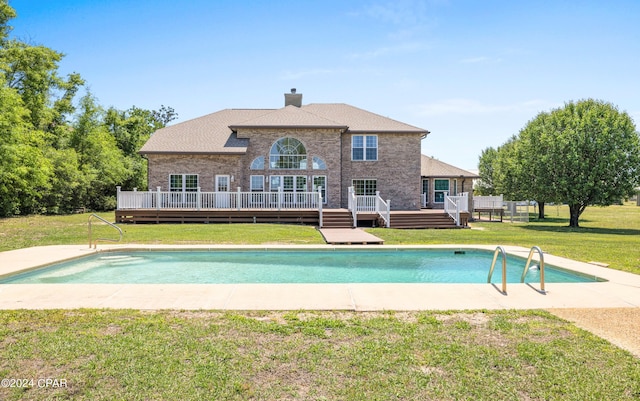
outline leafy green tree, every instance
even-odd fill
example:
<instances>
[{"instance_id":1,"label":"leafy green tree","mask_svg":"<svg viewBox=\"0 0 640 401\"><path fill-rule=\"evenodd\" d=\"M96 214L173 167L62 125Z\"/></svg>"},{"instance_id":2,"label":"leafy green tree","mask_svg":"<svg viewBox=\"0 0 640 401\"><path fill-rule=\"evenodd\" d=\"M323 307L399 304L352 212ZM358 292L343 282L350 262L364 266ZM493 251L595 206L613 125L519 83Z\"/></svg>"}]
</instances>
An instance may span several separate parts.
<instances>
[{"instance_id":1,"label":"leafy green tree","mask_svg":"<svg viewBox=\"0 0 640 401\"><path fill-rule=\"evenodd\" d=\"M33 130L28 120L29 111L24 106L20 97L15 91L0 84L0 215L7 216L38 211L38 204L42 191L47 190L49 178L51 171L48 161L42 151L44 140L43 132Z\"/></svg>"},{"instance_id":2,"label":"leafy green tree","mask_svg":"<svg viewBox=\"0 0 640 401\"><path fill-rule=\"evenodd\" d=\"M129 168L128 160L117 146L116 140L109 132L104 122L104 112L100 106L96 104L95 98L91 94L87 94L80 101L79 113L75 122L70 144L78 156L78 165L80 170L85 176L85 195L83 199L85 205L91 209L102 210L108 210L115 208L115 199L116 187L127 178Z\"/></svg>"},{"instance_id":3,"label":"leafy green tree","mask_svg":"<svg viewBox=\"0 0 640 401\"><path fill-rule=\"evenodd\" d=\"M142 109L134 106L124 112L111 107L106 113L104 122L108 130L115 138L117 145L129 162L129 177L119 185L125 188L133 188L146 189L147 183L147 161L138 152L153 133L177 117L177 113L170 107L162 106L158 111Z\"/></svg>"},{"instance_id":4,"label":"leafy green tree","mask_svg":"<svg viewBox=\"0 0 640 401\"><path fill-rule=\"evenodd\" d=\"M16 17L16 13L14 9L10 6L6 0L0 2L0 45L4 44L4 43L12 29L12 27L8 23L10 20Z\"/></svg>"},{"instance_id":5,"label":"leafy green tree","mask_svg":"<svg viewBox=\"0 0 640 401\"><path fill-rule=\"evenodd\" d=\"M478 166L480 179L474 189L477 195L484 196L494 195L496 194L494 174L495 162L498 155L497 149L490 147L483 150L479 158L479 164Z\"/></svg>"},{"instance_id":6,"label":"leafy green tree","mask_svg":"<svg viewBox=\"0 0 640 401\"><path fill-rule=\"evenodd\" d=\"M508 143L498 149L498 156L494 164L496 187L504 189L506 193L526 199L536 199L541 205L541 214L545 202L566 202L570 210L570 227L579 227L579 218L588 205L608 206L632 195L640 182L640 140L633 122L627 113L621 112L612 104L597 100L588 99L582 101L566 103L564 107L540 114L532 120Z\"/></svg>"},{"instance_id":7,"label":"leafy green tree","mask_svg":"<svg viewBox=\"0 0 640 401\"><path fill-rule=\"evenodd\" d=\"M105 112L90 93L82 98L77 111L75 97L85 81L76 72L62 79L58 73L58 66L64 54L41 45L33 45L8 37L12 29L8 22L17 15L6 0L0 0L0 216L38 212L63 213L82 207L99 210L112 209L115 205L116 185L145 189L147 169L146 160L138 154L139 149L152 133L178 117L174 109L163 105L159 110L146 110L135 107L125 111L111 109Z\"/></svg>"}]
</instances>

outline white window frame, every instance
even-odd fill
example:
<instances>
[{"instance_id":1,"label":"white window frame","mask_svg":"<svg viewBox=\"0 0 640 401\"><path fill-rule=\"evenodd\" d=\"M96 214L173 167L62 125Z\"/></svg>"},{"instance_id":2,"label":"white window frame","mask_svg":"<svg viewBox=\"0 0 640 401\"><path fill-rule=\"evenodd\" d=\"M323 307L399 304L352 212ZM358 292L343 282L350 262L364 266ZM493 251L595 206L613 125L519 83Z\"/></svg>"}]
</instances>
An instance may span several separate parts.
<instances>
[{"instance_id":1,"label":"white window frame","mask_svg":"<svg viewBox=\"0 0 640 401\"><path fill-rule=\"evenodd\" d=\"M221 175L215 175L215 179L214 184L215 184L214 188L215 192L230 192L231 190L231 176L229 175L223 174ZM221 181L226 178L227 187L226 191L224 190L220 190L221 186Z\"/></svg>"},{"instance_id":2,"label":"white window frame","mask_svg":"<svg viewBox=\"0 0 640 401\"><path fill-rule=\"evenodd\" d=\"M265 185L264 175L251 175L250 178L250 192L264 192ZM260 186L259 188L255 186L254 185L254 181L255 183L260 182Z\"/></svg>"},{"instance_id":3,"label":"white window frame","mask_svg":"<svg viewBox=\"0 0 640 401\"><path fill-rule=\"evenodd\" d=\"M422 181L422 193L425 194L425 206L429 204L430 195L429 193L430 185L429 181L431 181L427 178L423 178Z\"/></svg>"},{"instance_id":4,"label":"white window frame","mask_svg":"<svg viewBox=\"0 0 640 401\"><path fill-rule=\"evenodd\" d=\"M450 184L450 179L434 179L434 203L444 203L444 194L449 192ZM437 189L438 185L437 185L439 181L446 181L447 183L447 189ZM442 200L440 201L438 200L439 194L442 194Z\"/></svg>"},{"instance_id":5,"label":"white window frame","mask_svg":"<svg viewBox=\"0 0 640 401\"><path fill-rule=\"evenodd\" d=\"M270 175L269 178L269 192L278 192L281 185L283 192L307 192L307 183L308 179L306 175ZM285 180L287 185L285 188ZM274 184L277 182L276 186Z\"/></svg>"},{"instance_id":6,"label":"white window frame","mask_svg":"<svg viewBox=\"0 0 640 401\"><path fill-rule=\"evenodd\" d=\"M377 179L352 179L352 186L354 189L356 195L376 195L377 189ZM357 182L362 182L362 186L356 185ZM362 191L359 190L362 189Z\"/></svg>"},{"instance_id":7,"label":"white window frame","mask_svg":"<svg viewBox=\"0 0 640 401\"><path fill-rule=\"evenodd\" d=\"M378 152L379 144L377 135L352 135L351 140L351 151L352 161L378 161ZM358 146L359 147L354 146L355 138L361 138L362 142L362 147ZM362 158L356 158L354 153L356 149L362 150ZM375 157L369 157L368 150L375 150ZM369 144L369 138L372 138L375 142L375 144Z\"/></svg>"},{"instance_id":8,"label":"white window frame","mask_svg":"<svg viewBox=\"0 0 640 401\"><path fill-rule=\"evenodd\" d=\"M296 138L292 137L282 137L273 143L270 149L269 156L269 170L302 170L306 169L307 159L307 152L306 147L303 142ZM304 151L304 153L294 153L294 150Z\"/></svg>"},{"instance_id":9,"label":"white window frame","mask_svg":"<svg viewBox=\"0 0 640 401\"><path fill-rule=\"evenodd\" d=\"M199 174L169 174L169 192L197 192L199 185ZM173 177L180 177L181 183L180 187L173 186ZM195 186L187 185L191 182L193 182L188 179L193 179L195 176Z\"/></svg>"},{"instance_id":10,"label":"white window frame","mask_svg":"<svg viewBox=\"0 0 640 401\"><path fill-rule=\"evenodd\" d=\"M323 204L327 204L327 176L325 175L314 175L312 178L312 186L314 193L315 191L316 193L317 189L316 179L322 179L324 183L324 185L322 185L321 191L323 202Z\"/></svg>"},{"instance_id":11,"label":"white window frame","mask_svg":"<svg viewBox=\"0 0 640 401\"><path fill-rule=\"evenodd\" d=\"M264 170L264 162L265 160L264 156L257 156L252 162L250 166L250 170Z\"/></svg>"}]
</instances>

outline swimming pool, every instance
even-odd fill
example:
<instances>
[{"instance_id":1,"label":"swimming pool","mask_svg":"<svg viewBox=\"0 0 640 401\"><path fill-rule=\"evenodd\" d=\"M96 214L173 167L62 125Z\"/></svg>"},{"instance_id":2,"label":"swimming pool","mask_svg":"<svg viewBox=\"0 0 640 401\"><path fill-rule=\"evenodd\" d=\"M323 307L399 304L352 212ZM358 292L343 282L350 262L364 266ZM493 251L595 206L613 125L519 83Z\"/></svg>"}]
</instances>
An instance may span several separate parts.
<instances>
[{"instance_id":1,"label":"swimming pool","mask_svg":"<svg viewBox=\"0 0 640 401\"><path fill-rule=\"evenodd\" d=\"M488 271L493 257L492 251L466 249L462 250L447 249L343 250L334 249L330 250L262 250L154 251L105 252L98 254L10 276L0 280L0 284L15 283L30 283L155 284L173 283L182 284L255 283L486 283ZM545 281L550 283L594 282L598 279L545 264ZM518 283L526 262L524 258L508 255L507 260L507 283ZM531 269L524 282L539 282L539 270ZM500 272L495 272L492 282L500 282Z\"/></svg>"}]
</instances>

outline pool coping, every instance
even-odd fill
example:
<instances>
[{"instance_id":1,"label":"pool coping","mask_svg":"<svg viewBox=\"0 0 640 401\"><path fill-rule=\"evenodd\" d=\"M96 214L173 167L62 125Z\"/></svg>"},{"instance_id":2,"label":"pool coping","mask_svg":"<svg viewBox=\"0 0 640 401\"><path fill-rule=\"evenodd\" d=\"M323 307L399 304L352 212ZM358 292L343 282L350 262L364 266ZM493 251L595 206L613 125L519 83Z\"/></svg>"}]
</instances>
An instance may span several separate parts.
<instances>
[{"instance_id":1,"label":"pool coping","mask_svg":"<svg viewBox=\"0 0 640 401\"><path fill-rule=\"evenodd\" d=\"M386 310L439 310L506 309L589 308L640 307L640 275L564 258L545 253L545 263L608 280L594 283L546 283L545 293L541 293L537 284L508 284L506 295L501 292L499 284L250 284L0 284L0 309L64 309L87 308L197 310L202 309L239 310L346 310L363 311ZM291 249L365 249L372 250L395 249L471 249L496 250L496 245L245 245L125 245L101 245L97 251L81 245L46 246L22 249L0 253L0 276L88 255L96 252L138 250L209 250L234 249L238 250ZM504 246L506 253L526 258L530 249L516 246Z\"/></svg>"}]
</instances>

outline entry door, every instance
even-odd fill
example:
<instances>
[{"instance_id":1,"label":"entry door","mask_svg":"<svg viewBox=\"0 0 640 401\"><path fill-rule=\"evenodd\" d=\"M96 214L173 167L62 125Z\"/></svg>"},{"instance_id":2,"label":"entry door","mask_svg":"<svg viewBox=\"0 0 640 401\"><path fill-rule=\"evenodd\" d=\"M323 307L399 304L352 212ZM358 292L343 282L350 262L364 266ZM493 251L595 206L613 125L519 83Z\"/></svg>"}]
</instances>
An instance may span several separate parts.
<instances>
[{"instance_id":1,"label":"entry door","mask_svg":"<svg viewBox=\"0 0 640 401\"><path fill-rule=\"evenodd\" d=\"M423 178L422 181L422 207L426 207L429 203L429 179L427 178Z\"/></svg>"},{"instance_id":2,"label":"entry door","mask_svg":"<svg viewBox=\"0 0 640 401\"><path fill-rule=\"evenodd\" d=\"M230 208L230 175L215 175L215 190L216 208Z\"/></svg>"}]
</instances>

